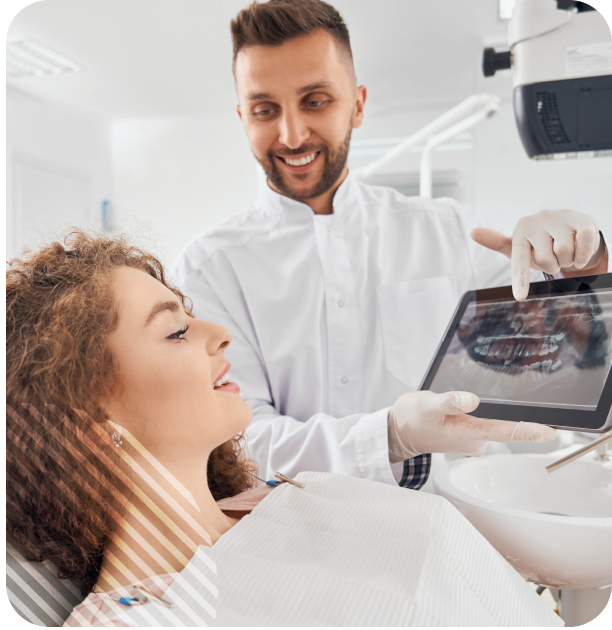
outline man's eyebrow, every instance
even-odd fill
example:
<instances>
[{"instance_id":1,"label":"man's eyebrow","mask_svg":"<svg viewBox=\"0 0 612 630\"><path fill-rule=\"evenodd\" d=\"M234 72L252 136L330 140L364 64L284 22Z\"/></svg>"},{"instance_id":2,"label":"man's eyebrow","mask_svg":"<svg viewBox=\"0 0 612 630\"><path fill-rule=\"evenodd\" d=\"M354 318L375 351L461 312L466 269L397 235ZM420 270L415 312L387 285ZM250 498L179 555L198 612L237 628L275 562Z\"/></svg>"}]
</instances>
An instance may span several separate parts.
<instances>
[{"instance_id":1,"label":"man's eyebrow","mask_svg":"<svg viewBox=\"0 0 612 630\"><path fill-rule=\"evenodd\" d=\"M179 306L178 301L172 300L158 302L154 305L146 319L144 326L147 327L157 316L166 311L175 312L179 310Z\"/></svg>"},{"instance_id":2,"label":"man's eyebrow","mask_svg":"<svg viewBox=\"0 0 612 630\"><path fill-rule=\"evenodd\" d=\"M269 93L250 93L247 95L247 99L251 101L258 100L271 99L275 98Z\"/></svg>"},{"instance_id":3,"label":"man's eyebrow","mask_svg":"<svg viewBox=\"0 0 612 630\"><path fill-rule=\"evenodd\" d=\"M298 89L296 94L300 95L308 93L316 90L323 89L336 90L336 85L331 82L327 82L321 81L323 82L317 82L303 87Z\"/></svg>"},{"instance_id":4,"label":"man's eyebrow","mask_svg":"<svg viewBox=\"0 0 612 630\"><path fill-rule=\"evenodd\" d=\"M295 92L299 95L305 94L320 89L337 90L335 83L329 82L321 81L300 88ZM274 100L274 96L270 93L259 92L261 93L250 93L246 96L249 101L262 100Z\"/></svg>"}]
</instances>

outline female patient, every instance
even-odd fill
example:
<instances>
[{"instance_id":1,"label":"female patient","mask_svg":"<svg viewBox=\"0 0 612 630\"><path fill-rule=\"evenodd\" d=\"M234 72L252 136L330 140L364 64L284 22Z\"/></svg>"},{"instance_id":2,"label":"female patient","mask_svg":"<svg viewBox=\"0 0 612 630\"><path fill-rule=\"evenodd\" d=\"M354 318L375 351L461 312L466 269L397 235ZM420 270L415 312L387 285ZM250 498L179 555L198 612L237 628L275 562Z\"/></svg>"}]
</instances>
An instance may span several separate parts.
<instances>
[{"instance_id":1,"label":"female patient","mask_svg":"<svg viewBox=\"0 0 612 630\"><path fill-rule=\"evenodd\" d=\"M185 297L167 282L160 261L123 240L73 231L62 244L57 242L11 262L7 275L7 531L9 540L31 560L54 562L60 576L77 581L88 598L74 610L66 625L547 625L560 625L560 621L488 544L443 498L322 472L298 475L304 489L286 483L274 488L256 481L257 468L248 456L241 434L251 420L251 410L227 376L230 366L223 354L232 339L227 329L193 317ZM479 557L479 568L471 568L469 556ZM426 603L435 589L442 601Z\"/></svg>"}]
</instances>

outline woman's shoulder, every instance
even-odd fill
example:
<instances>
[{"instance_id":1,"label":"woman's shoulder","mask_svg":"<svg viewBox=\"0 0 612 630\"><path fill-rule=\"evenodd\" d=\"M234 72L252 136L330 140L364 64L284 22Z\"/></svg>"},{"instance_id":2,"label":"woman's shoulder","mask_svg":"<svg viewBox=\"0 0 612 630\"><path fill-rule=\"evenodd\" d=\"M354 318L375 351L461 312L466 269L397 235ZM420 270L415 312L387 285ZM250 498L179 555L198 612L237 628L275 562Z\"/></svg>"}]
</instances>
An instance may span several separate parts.
<instances>
[{"instance_id":1,"label":"woman's shoulder","mask_svg":"<svg viewBox=\"0 0 612 630\"><path fill-rule=\"evenodd\" d=\"M118 598L126 594L122 591L127 590L131 596L138 596L138 591L132 586L128 586L120 592L116 590L102 594L91 592L85 600L75 607L62 627L97 627L101 626L108 627L136 627L140 625L134 618L134 623L129 623L135 615L138 608L116 602L112 597ZM178 574L171 573L144 579L138 583L155 596L162 598L167 588L171 585Z\"/></svg>"},{"instance_id":2,"label":"woman's shoulder","mask_svg":"<svg viewBox=\"0 0 612 630\"><path fill-rule=\"evenodd\" d=\"M240 493L232 497L220 500L216 502L218 506L222 511L239 512L251 512L274 488L274 486L260 485Z\"/></svg>"}]
</instances>

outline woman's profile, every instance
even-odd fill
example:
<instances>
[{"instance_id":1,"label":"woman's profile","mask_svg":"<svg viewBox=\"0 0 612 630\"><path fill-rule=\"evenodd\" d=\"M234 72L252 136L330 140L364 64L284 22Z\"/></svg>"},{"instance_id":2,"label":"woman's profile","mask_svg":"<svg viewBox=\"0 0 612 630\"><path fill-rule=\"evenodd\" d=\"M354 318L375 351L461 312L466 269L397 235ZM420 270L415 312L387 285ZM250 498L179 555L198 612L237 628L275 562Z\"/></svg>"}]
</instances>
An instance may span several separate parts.
<instances>
[{"instance_id":1,"label":"woman's profile","mask_svg":"<svg viewBox=\"0 0 612 630\"><path fill-rule=\"evenodd\" d=\"M10 262L7 273L7 529L8 540L31 561L52 561L60 576L77 582L87 599L74 609L65 625L563 625L522 579L456 510L442 498L341 475L303 471L298 477L304 488L283 484L275 488L258 481L256 463L249 458L243 433L251 419L251 410L227 375L230 366L224 354L233 339L228 329L192 316L188 299L168 282L161 262L123 238L74 230L61 242L54 242Z\"/></svg>"}]
</instances>

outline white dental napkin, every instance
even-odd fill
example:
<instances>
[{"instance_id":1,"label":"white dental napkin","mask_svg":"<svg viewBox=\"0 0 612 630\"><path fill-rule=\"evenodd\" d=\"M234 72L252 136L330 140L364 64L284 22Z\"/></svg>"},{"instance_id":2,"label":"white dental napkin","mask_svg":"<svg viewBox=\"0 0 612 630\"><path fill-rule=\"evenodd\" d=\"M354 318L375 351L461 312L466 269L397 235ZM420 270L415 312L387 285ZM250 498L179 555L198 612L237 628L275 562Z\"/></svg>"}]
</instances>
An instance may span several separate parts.
<instances>
[{"instance_id":1,"label":"white dental napkin","mask_svg":"<svg viewBox=\"0 0 612 630\"><path fill-rule=\"evenodd\" d=\"M287 483L278 487L213 546L201 548L163 596L176 605L164 613L164 626L170 616L176 617L176 625L249 626L563 626L563 622L465 518L442 497L337 474L308 472L295 477L306 486L303 490ZM146 606L154 614L155 605Z\"/></svg>"}]
</instances>

